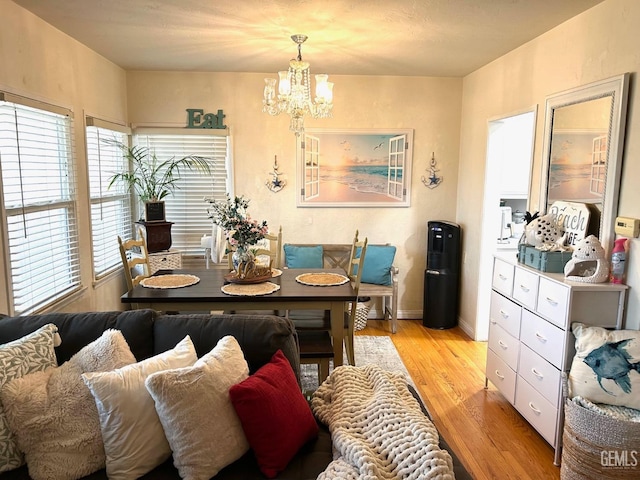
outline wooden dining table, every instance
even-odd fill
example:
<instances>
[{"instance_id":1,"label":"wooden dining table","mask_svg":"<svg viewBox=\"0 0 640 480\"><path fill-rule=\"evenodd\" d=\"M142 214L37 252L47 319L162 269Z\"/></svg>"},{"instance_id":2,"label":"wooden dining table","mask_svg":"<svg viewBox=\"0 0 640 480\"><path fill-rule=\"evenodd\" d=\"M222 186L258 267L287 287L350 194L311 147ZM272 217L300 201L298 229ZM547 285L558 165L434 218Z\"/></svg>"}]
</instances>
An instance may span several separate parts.
<instances>
[{"instance_id":1,"label":"wooden dining table","mask_svg":"<svg viewBox=\"0 0 640 480\"><path fill-rule=\"evenodd\" d=\"M183 269L179 270L160 270L153 275L178 274L193 275L199 278L198 282L190 286L163 289L149 288L139 285L121 296L121 302L143 308L148 308L161 311L204 311L216 310L231 311L254 310L329 310L334 352L334 366L343 365L344 315L346 303L355 300L355 292L349 282L341 285L329 286L306 285L298 282L295 278L304 273L333 273L346 276L343 269L283 269L282 274L268 280L280 287L277 291L264 295L230 295L223 292L222 287L228 283L225 277L229 272L225 269Z\"/></svg>"}]
</instances>

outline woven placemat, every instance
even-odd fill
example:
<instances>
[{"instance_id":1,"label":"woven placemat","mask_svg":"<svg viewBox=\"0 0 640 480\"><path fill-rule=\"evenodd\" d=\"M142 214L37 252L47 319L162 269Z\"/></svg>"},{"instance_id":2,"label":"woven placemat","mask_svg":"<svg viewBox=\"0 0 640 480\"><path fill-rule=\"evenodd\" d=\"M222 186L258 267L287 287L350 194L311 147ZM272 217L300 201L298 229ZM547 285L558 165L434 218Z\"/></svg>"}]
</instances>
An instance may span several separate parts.
<instances>
[{"instance_id":1,"label":"woven placemat","mask_svg":"<svg viewBox=\"0 0 640 480\"><path fill-rule=\"evenodd\" d=\"M196 284L200 281L200 278L194 275L184 274L168 274L166 275L161 275L149 277L141 280L140 285L147 288L164 289L180 288Z\"/></svg>"},{"instance_id":2,"label":"woven placemat","mask_svg":"<svg viewBox=\"0 0 640 480\"><path fill-rule=\"evenodd\" d=\"M304 285L319 286L334 286L341 285L348 282L349 278L341 274L329 273L307 273L296 276L296 281Z\"/></svg>"},{"instance_id":3,"label":"woven placemat","mask_svg":"<svg viewBox=\"0 0 640 480\"><path fill-rule=\"evenodd\" d=\"M226 284L221 287L222 292L229 295L240 296L252 296L267 295L279 290L280 286L271 282L262 282L264 283L252 284Z\"/></svg>"}]
</instances>

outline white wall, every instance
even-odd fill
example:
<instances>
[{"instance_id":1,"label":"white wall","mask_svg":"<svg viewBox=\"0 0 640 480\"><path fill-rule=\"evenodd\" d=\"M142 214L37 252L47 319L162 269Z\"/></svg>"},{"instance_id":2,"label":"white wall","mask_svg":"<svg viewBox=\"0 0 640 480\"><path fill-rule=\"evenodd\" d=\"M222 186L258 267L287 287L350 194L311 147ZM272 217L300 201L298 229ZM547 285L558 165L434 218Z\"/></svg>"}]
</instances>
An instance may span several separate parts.
<instances>
[{"instance_id":1,"label":"white wall","mask_svg":"<svg viewBox=\"0 0 640 480\"><path fill-rule=\"evenodd\" d=\"M457 220L466 229L468 241L465 246L467 261L463 268L463 295L461 307L461 317L466 324L475 324L480 252L480 231L483 191L482 183L476 179L484 177L487 127L487 119L538 104L540 113L537 122L530 210L536 212L538 203L542 154L545 97L554 93L626 72L632 72L618 215L640 218L640 193L637 180L640 176L640 119L637 115L640 99L635 93L638 84L637 73L640 66L640 31L637 27L640 20L640 3L635 0L607 0L464 78L463 90ZM629 264L627 326L636 329L640 327L640 240L636 239L631 242Z\"/></svg>"}]
</instances>

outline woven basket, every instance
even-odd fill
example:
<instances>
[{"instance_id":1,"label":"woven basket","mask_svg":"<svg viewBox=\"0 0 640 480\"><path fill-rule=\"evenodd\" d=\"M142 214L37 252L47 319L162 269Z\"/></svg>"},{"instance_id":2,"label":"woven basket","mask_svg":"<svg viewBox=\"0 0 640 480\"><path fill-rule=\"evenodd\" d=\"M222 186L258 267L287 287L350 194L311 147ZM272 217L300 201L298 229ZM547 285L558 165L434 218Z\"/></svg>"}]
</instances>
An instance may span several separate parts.
<instances>
[{"instance_id":1,"label":"woven basket","mask_svg":"<svg viewBox=\"0 0 640 480\"><path fill-rule=\"evenodd\" d=\"M356 306L356 312L354 324L354 329L357 331L362 330L366 327L367 323L368 315L371 307L368 301L371 299L367 298L367 303L363 302L358 302Z\"/></svg>"},{"instance_id":2,"label":"woven basket","mask_svg":"<svg viewBox=\"0 0 640 480\"><path fill-rule=\"evenodd\" d=\"M592 411L577 404L570 399L566 401L562 457L560 476L561 480L603 480L612 479L620 480L640 478L640 423L621 420Z\"/></svg>"}]
</instances>

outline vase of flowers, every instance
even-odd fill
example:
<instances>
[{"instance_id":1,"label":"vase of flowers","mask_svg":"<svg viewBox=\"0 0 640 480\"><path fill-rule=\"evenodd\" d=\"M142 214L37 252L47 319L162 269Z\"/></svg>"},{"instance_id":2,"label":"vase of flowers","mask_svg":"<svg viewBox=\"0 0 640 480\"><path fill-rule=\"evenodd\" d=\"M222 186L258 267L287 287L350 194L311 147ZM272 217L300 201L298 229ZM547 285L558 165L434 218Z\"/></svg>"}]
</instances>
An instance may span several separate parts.
<instances>
[{"instance_id":1,"label":"vase of flowers","mask_svg":"<svg viewBox=\"0 0 640 480\"><path fill-rule=\"evenodd\" d=\"M205 199L210 205L208 209L208 215L214 223L224 230L225 236L231 250L227 249L227 254L232 253L232 259L234 270L239 274L248 271L247 267L254 259L252 248L257 242L263 239L268 230L267 221L260 222L251 218L248 212L249 200L237 196L232 199L228 194L225 201L218 201L210 199Z\"/></svg>"}]
</instances>

